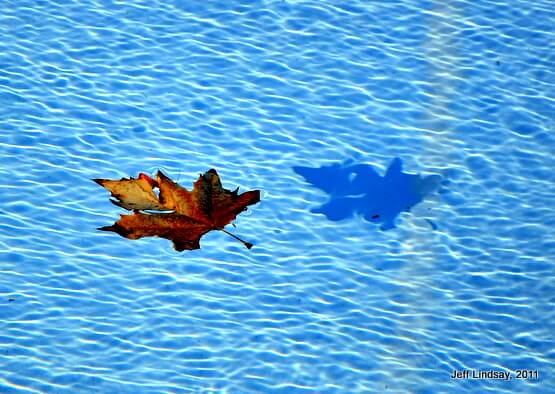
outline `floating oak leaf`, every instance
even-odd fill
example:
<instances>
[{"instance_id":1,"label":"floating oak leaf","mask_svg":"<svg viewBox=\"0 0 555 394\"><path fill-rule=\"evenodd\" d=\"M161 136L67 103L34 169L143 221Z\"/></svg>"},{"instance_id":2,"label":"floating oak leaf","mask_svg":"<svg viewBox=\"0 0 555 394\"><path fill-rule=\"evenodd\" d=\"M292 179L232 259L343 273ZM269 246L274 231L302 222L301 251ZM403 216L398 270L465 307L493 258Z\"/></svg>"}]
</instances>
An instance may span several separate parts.
<instances>
[{"instance_id":1,"label":"floating oak leaf","mask_svg":"<svg viewBox=\"0 0 555 394\"><path fill-rule=\"evenodd\" d=\"M134 210L133 215L124 215L113 225L100 228L102 230L115 232L126 238L133 239L150 236L156 236L172 240L177 251L200 249L199 239L210 230L220 230L239 240L250 249L253 245L224 230L224 226L234 220L236 216L247 209L246 207L260 201L260 192L256 190L238 194L238 188L232 192L222 187L220 179L216 171L212 169L200 176L195 183L192 192L182 187L159 171L155 180L141 173L137 179L122 179L118 181L95 179L94 181L111 191L116 200L110 200L115 204L129 210ZM169 213L157 213L139 212L144 210L153 211L173 211ZM159 189L158 197L154 192L154 187Z\"/></svg>"},{"instance_id":2,"label":"floating oak leaf","mask_svg":"<svg viewBox=\"0 0 555 394\"><path fill-rule=\"evenodd\" d=\"M357 213L362 214L366 220L374 222L382 222L381 229L386 230L395 227L395 218L403 211L409 211L415 205L421 202L425 196L436 189L439 184L440 176L434 175L424 177L417 175L403 173L401 159L396 158L391 163L384 176L380 176L371 166L363 164L354 165L338 164L320 168L294 167L294 171L301 175L314 186L328 193L330 197L328 202L312 212L325 214L329 220L339 221Z\"/></svg>"}]
</instances>

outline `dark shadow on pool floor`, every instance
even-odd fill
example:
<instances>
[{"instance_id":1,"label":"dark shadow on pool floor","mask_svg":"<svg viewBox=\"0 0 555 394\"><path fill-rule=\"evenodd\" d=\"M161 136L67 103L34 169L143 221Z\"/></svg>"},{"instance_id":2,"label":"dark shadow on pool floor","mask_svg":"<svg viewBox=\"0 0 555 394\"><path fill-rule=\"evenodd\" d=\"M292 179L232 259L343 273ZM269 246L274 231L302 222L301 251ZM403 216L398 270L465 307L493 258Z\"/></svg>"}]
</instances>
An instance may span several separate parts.
<instances>
[{"instance_id":1,"label":"dark shadow on pool floor","mask_svg":"<svg viewBox=\"0 0 555 394\"><path fill-rule=\"evenodd\" d=\"M319 168L301 167L293 167L294 171L303 177L314 186L324 191L330 195L329 201L320 207L312 210L313 213L324 213L329 220L338 221L349 217L356 213L361 214L367 221L382 223L381 230L387 230L395 227L394 220L401 212L408 211L422 201L424 197L438 188L441 178L437 175L424 176L402 173L402 160L396 157L391 163L384 176L380 176L371 165L363 164L336 164Z\"/></svg>"}]
</instances>

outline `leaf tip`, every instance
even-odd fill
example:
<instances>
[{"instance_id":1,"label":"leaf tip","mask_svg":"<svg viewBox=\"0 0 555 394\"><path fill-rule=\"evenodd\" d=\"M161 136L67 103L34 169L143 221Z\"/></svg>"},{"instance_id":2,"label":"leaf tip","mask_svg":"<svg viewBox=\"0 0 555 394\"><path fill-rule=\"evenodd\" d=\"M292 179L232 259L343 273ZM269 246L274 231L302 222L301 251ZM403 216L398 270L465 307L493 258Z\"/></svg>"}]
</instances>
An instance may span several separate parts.
<instances>
[{"instance_id":1,"label":"leaf tip","mask_svg":"<svg viewBox=\"0 0 555 394\"><path fill-rule=\"evenodd\" d=\"M156 176L158 180L159 183L160 181L161 180L169 180L169 178L160 170L158 170L156 174Z\"/></svg>"},{"instance_id":2,"label":"leaf tip","mask_svg":"<svg viewBox=\"0 0 555 394\"><path fill-rule=\"evenodd\" d=\"M260 190L253 190L252 192L252 196L250 202L249 200L249 205L258 203L261 200L260 195Z\"/></svg>"},{"instance_id":3,"label":"leaf tip","mask_svg":"<svg viewBox=\"0 0 555 394\"><path fill-rule=\"evenodd\" d=\"M116 233L124 237L128 237L132 233L117 223L115 224L110 226L106 226L98 228L98 230L105 231L111 231Z\"/></svg>"},{"instance_id":4,"label":"leaf tip","mask_svg":"<svg viewBox=\"0 0 555 394\"><path fill-rule=\"evenodd\" d=\"M140 179L146 181L150 186L151 188L156 187L158 187L157 181L153 179L145 173L141 172L140 174L139 172L138 179Z\"/></svg>"}]
</instances>

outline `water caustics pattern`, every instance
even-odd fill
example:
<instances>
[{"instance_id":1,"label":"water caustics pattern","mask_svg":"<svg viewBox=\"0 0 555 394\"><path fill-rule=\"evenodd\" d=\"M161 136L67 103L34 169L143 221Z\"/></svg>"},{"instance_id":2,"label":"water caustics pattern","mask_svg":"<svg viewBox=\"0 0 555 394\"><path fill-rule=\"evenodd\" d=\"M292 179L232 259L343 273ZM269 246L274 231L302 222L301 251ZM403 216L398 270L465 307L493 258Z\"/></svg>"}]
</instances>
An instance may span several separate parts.
<instances>
[{"instance_id":1,"label":"water caustics pattern","mask_svg":"<svg viewBox=\"0 0 555 394\"><path fill-rule=\"evenodd\" d=\"M555 262L555 174L555 66L555 13L551 1L261 1L7 1L0 14L0 181L2 193L0 236L0 393L6 393L492 393L555 393ZM120 213L91 178L116 179L159 170L184 185L212 167L219 172L226 188L262 189L261 202L236 219L237 232L256 245L250 250L219 231L204 235L200 250L177 253L165 239L149 238L133 241L95 230ZM406 173L441 176L439 188L410 211L395 217L395 228L384 232L357 216L336 221L310 210L327 202L326 193L311 186L293 167L326 167L347 160L374 168L382 175L393 158L399 157ZM450 379L453 369L511 370L511 381ZM517 369L538 370L537 380L515 380Z\"/></svg>"}]
</instances>

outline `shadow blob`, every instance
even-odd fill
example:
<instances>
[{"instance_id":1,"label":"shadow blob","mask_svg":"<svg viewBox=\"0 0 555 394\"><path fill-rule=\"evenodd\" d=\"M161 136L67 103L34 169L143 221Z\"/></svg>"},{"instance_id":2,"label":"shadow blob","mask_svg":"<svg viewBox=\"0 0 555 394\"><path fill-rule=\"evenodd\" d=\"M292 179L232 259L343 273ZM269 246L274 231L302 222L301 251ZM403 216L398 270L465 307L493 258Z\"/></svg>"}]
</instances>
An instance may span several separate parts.
<instances>
[{"instance_id":1,"label":"shadow blob","mask_svg":"<svg viewBox=\"0 0 555 394\"><path fill-rule=\"evenodd\" d=\"M302 167L293 167L294 171L314 186L328 193L330 197L329 201L320 207L312 210L312 212L325 214L327 218L333 221L338 221L360 213L367 220L371 222L382 223L380 227L384 231L395 227L395 218L402 212L408 212L414 206L422 201L424 197L438 188L440 183L441 177L437 175L424 176L402 173L402 160L396 157L391 163L384 176L380 176L372 166L364 164L355 165L339 164L318 168Z\"/></svg>"}]
</instances>

